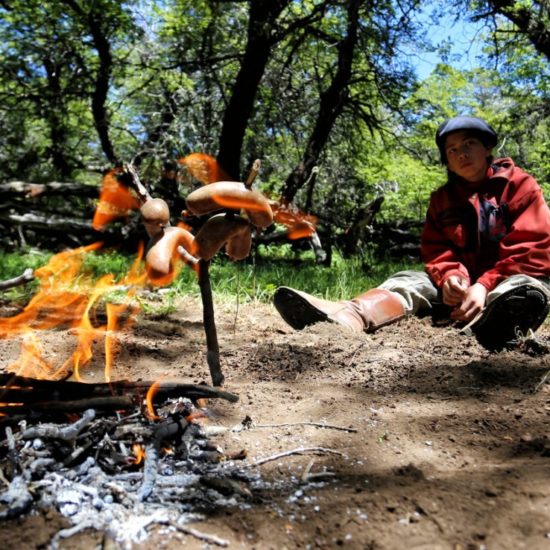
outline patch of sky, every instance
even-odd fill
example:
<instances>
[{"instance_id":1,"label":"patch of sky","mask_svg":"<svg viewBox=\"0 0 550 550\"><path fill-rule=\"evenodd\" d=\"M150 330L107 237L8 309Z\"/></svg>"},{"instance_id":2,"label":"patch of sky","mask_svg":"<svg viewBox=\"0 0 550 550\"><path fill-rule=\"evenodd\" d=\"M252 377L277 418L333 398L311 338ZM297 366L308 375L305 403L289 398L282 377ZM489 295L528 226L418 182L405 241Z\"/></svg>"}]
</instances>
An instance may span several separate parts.
<instances>
[{"instance_id":1,"label":"patch of sky","mask_svg":"<svg viewBox=\"0 0 550 550\"><path fill-rule=\"evenodd\" d=\"M419 80L423 80L428 77L438 64L443 62L459 70L468 71L480 66L483 55L484 39L486 28L482 22L472 22L468 20L465 14L436 13L434 9L419 11L415 18L415 22L419 29L419 40L411 41L402 46L400 53L407 62L411 65Z\"/></svg>"}]
</instances>

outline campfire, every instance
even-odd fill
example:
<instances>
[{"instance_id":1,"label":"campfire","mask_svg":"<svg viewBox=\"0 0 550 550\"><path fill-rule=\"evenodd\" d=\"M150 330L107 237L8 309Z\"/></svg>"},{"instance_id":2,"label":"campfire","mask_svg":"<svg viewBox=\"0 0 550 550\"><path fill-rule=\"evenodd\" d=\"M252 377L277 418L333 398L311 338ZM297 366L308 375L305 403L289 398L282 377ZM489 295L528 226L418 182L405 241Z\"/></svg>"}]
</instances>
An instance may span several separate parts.
<instances>
[{"instance_id":1,"label":"campfire","mask_svg":"<svg viewBox=\"0 0 550 550\"><path fill-rule=\"evenodd\" d=\"M0 496L0 518L9 519L54 507L74 525L58 533L52 544L83 529L109 530L117 541L139 540L145 537L148 522L173 524L182 531L186 528L176 522L185 515L221 505L226 492L228 504L247 495L246 485L254 479L233 460L244 457L244 452L228 453L209 441L202 424L208 416L203 404L205 399L238 400L236 395L202 384L191 384L175 381L139 381L119 380L115 368L119 333L132 328L138 311L134 295L145 284L146 274L140 253L127 274L117 280L113 275L106 275L95 281L81 269L86 256L100 244L58 254L33 274L38 283L38 291L25 308L13 317L0 319L0 332L5 339L20 337L21 355L0 377L0 422L4 436L0 442L0 470L2 474ZM41 339L47 331L63 329L74 339L74 350L65 357L46 349ZM102 361L105 383L83 383L85 368ZM216 484L223 488L221 494L210 487Z\"/></svg>"},{"instance_id":2,"label":"campfire","mask_svg":"<svg viewBox=\"0 0 550 550\"><path fill-rule=\"evenodd\" d=\"M239 397L220 388L224 379L221 370L209 273L210 260L223 248L232 259L243 259L250 253L252 234L273 223L273 208L294 239L311 233L315 222L269 201L251 187L260 165L256 162L246 182L212 181L187 197L188 215L210 216L194 236L186 225L171 226L162 201L152 198L131 166L107 172L93 224L96 229L138 207L151 241L145 250L142 245L131 268L124 276L105 275L95 280L82 268L88 254L101 248L101 242L55 255L44 267L5 283L2 288L35 280L39 284L36 294L17 316L0 319L1 338L21 338L21 356L0 375L0 423L6 436L0 442L0 518L13 519L32 512L55 508L73 525L58 532L51 544L54 549L63 539L89 528L108 532L121 543L144 540L149 524L163 524L222 547L225 541L185 528L185 523L193 514L249 501L259 474L241 464L247 453L240 449L227 452L209 440L209 434L207 400L220 399L235 403ZM135 294L149 284L165 285L177 276L178 260L196 270L202 301L208 365L214 386L176 381L122 381L115 371L120 332L131 330L140 308ZM64 357L45 348L40 338L48 331L63 329L74 339L74 350ZM91 383L84 374L85 369L102 361L105 382ZM194 157L189 164L209 178L221 172L213 167L205 171L202 157Z\"/></svg>"},{"instance_id":3,"label":"campfire","mask_svg":"<svg viewBox=\"0 0 550 550\"><path fill-rule=\"evenodd\" d=\"M0 380L3 401L10 402L4 408L7 415L1 418L6 437L0 444L0 468L4 489L0 494L0 518L13 519L30 512L55 508L74 525L58 532L52 543L53 548L60 539L70 537L84 529L107 530L119 542L139 541L147 537L146 526L160 523L170 525L185 532L185 525L177 524L194 514L246 501L252 495L249 488L257 476L237 462L247 455L242 451L228 453L210 441L202 424L208 413L196 404L205 398L237 399L233 394L200 385L164 384L147 388L148 383L138 384L125 381L108 384L83 384L75 382L44 381L4 375ZM204 535L211 543L222 543L214 538Z\"/></svg>"}]
</instances>

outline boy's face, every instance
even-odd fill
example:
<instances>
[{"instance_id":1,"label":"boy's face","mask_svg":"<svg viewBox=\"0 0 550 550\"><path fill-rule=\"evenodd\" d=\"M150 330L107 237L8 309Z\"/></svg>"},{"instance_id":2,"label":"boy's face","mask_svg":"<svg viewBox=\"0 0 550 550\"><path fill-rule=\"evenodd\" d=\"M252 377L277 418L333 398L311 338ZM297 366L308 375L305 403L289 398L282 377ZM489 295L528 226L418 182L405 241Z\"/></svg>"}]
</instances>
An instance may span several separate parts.
<instances>
[{"instance_id":1,"label":"boy's face","mask_svg":"<svg viewBox=\"0 0 550 550\"><path fill-rule=\"evenodd\" d=\"M446 139L445 144L445 152L447 159L447 165L448 169L470 183L475 183L480 182L485 178L488 166L487 158L492 155L492 148L487 148L478 138L473 136L470 132L464 131L452 132Z\"/></svg>"}]
</instances>

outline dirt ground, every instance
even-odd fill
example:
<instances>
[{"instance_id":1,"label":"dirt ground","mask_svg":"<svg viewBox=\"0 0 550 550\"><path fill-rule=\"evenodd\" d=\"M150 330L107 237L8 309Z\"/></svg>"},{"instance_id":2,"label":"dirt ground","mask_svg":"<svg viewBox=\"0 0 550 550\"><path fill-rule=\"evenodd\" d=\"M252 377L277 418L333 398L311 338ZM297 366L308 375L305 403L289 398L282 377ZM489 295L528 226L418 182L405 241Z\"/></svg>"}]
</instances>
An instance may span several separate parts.
<instances>
[{"instance_id":1,"label":"dirt ground","mask_svg":"<svg viewBox=\"0 0 550 550\"><path fill-rule=\"evenodd\" d=\"M322 448L279 458L258 466L267 487L249 497L248 507L222 508L189 526L227 541L230 548L270 549L297 548L419 549L550 549L550 385L541 382L550 369L550 354L523 350L490 353L452 327L433 327L430 319L409 318L371 335L349 333L327 323L298 332L286 325L270 305L257 304L215 306L223 372L226 377L224 388L241 396L238 404L212 400L208 405L211 425L232 427L250 416L256 428L215 437L226 451L247 450L249 463L297 448ZM182 301L175 312L160 317L141 315L133 328L120 336L120 349L114 377L136 379L176 378L188 382L209 381L199 303ZM52 513L3 523L0 527L0 541L15 548L47 548L51 537L66 520ZM196 538L160 526L151 529L149 538L132 549L215 548ZM70 540L64 548L118 548L101 533L85 533ZM0 362L3 367L18 354L14 342L0 341ZM57 352L61 353L70 338L63 330L47 335ZM544 326L538 334L544 342L550 338L550 329ZM100 375L91 369L90 380Z\"/></svg>"}]
</instances>

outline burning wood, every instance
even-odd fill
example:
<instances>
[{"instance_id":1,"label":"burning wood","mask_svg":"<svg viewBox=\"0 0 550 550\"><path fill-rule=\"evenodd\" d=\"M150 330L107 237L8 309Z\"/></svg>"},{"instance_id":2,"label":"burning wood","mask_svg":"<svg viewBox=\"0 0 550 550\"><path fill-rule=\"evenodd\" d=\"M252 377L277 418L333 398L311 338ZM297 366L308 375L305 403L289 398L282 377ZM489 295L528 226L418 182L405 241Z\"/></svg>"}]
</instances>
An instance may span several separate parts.
<instances>
[{"instance_id":1,"label":"burning wood","mask_svg":"<svg viewBox=\"0 0 550 550\"><path fill-rule=\"evenodd\" d=\"M0 373L0 413L9 414L25 414L32 411L38 412L57 411L80 411L91 407L110 410L126 409L141 404L154 382L121 380L108 383L99 383L87 384L79 382L40 380ZM238 396L209 386L165 381L155 385L154 400L158 402L170 398L184 397L194 400L208 398L219 398L234 402L238 401Z\"/></svg>"},{"instance_id":2,"label":"burning wood","mask_svg":"<svg viewBox=\"0 0 550 550\"><path fill-rule=\"evenodd\" d=\"M80 380L80 371L92 358L92 346L98 339L105 339L105 378L110 381L115 353L113 332L132 325L138 307L131 301L137 290L145 282L145 274L140 266L139 256L127 274L117 282L111 273L95 281L82 273L81 266L87 253L100 247L100 242L86 247L63 252L52 257L47 265L35 270L33 274L39 284L38 291L21 312L14 316L0 318L0 337L5 338L20 336L22 340L22 353L17 362L8 366L7 370L38 379L63 379L71 372L76 379ZM53 365L44 357L38 332L61 327L70 328L76 340L76 348L70 356L59 364ZM107 303L102 311L98 311L102 298L113 290L126 288L126 297L118 304ZM96 321L104 317L108 317L105 326Z\"/></svg>"}]
</instances>

